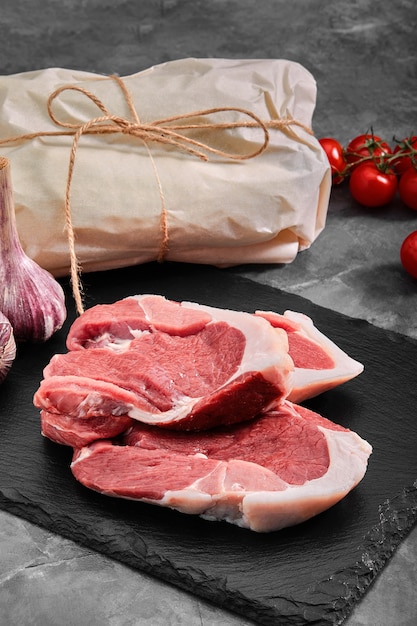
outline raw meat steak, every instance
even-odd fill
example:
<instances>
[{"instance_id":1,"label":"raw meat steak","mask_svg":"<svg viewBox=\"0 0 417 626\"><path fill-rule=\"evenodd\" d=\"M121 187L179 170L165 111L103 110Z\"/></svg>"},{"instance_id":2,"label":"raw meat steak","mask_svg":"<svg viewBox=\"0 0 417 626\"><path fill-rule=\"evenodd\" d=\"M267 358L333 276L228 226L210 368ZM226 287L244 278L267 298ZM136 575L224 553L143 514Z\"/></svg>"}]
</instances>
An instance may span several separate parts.
<instances>
[{"instance_id":1,"label":"raw meat steak","mask_svg":"<svg viewBox=\"0 0 417 626\"><path fill-rule=\"evenodd\" d=\"M256 311L255 314L269 321L273 327L285 330L288 337L290 355L294 363L293 387L288 397L290 401L297 403L326 391L352 379L361 373L364 368L362 364L352 358L316 328L311 318L301 313L286 310L283 315L267 311Z\"/></svg>"},{"instance_id":2,"label":"raw meat steak","mask_svg":"<svg viewBox=\"0 0 417 626\"><path fill-rule=\"evenodd\" d=\"M334 424L314 412L286 401L279 408L251 421L199 433L173 432L137 423L122 437L119 446L109 441L98 441L75 452L71 468L75 478L85 486L106 495L137 500L175 509L184 513L197 514L209 520L223 520L259 532L269 532L300 523L329 508L340 500L359 483L366 471L371 446L357 434Z\"/></svg>"},{"instance_id":3,"label":"raw meat steak","mask_svg":"<svg viewBox=\"0 0 417 626\"><path fill-rule=\"evenodd\" d=\"M74 322L67 339L68 353L54 355L44 372L44 379L34 397L35 406L49 413L79 419L111 415L128 417L158 426L188 430L199 430L250 419L286 398L292 386L293 363L288 353L287 333L273 328L266 320L248 313L226 310L190 303L176 303L161 296L143 295L128 298L111 305L99 305L88 310Z\"/></svg>"}]
</instances>

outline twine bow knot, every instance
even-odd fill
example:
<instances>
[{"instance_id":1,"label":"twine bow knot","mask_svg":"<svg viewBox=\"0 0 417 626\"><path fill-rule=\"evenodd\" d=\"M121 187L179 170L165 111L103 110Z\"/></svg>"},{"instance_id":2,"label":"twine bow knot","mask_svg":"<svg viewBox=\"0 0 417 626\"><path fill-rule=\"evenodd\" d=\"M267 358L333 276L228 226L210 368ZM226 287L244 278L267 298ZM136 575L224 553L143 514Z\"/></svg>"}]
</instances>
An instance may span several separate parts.
<instances>
[{"instance_id":1,"label":"twine bow knot","mask_svg":"<svg viewBox=\"0 0 417 626\"><path fill-rule=\"evenodd\" d=\"M74 142L83 134L107 134L120 133L133 136L145 142L154 142L171 145L205 161L209 161L208 152L227 159L244 160L256 157L267 148L269 141L269 135L268 126L284 128L290 124L301 124L293 120L276 120L268 122L264 122L255 114L249 110L238 107L218 107L194 111L152 121L148 123L141 122L130 93L122 79L115 75L110 77L117 82L123 94L132 119L125 118L111 114L100 99L93 93L81 87L73 85L64 85L54 91L49 97L47 103L48 113L51 119L59 127L71 129L71 131L41 133L45 135L68 134L74 135ZM213 130L230 129L240 127L249 127L262 129L264 137L262 144L254 150L245 154L229 153L187 136L184 131L195 129L201 130L206 129ZM88 98L102 111L103 115L89 120L84 123L73 123L60 120L54 113L52 107L53 102L65 91L78 91ZM252 120L222 123L210 122L187 123L186 120L197 117L202 118L221 112L239 112ZM31 137L38 136L35 132Z\"/></svg>"}]
</instances>

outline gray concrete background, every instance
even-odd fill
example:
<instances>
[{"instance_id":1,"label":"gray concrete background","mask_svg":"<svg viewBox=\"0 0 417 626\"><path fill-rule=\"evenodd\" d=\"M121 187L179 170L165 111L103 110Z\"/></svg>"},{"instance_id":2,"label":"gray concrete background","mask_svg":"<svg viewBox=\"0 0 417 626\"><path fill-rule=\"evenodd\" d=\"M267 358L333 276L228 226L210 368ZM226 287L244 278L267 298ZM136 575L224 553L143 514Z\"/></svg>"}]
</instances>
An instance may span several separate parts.
<instances>
[{"instance_id":1,"label":"gray concrete background","mask_svg":"<svg viewBox=\"0 0 417 626\"><path fill-rule=\"evenodd\" d=\"M318 95L313 127L317 136L333 136L345 144L351 137L371 129L389 141L417 132L417 48L415 31L417 6L414 0L385 1L263 0L256 2L245 0L163 0L142 2L131 0L3 0L0 15L0 74L7 74L54 66L125 75L157 63L182 57L287 58L302 63L317 79ZM0 516L0 623L8 626L153 625L233 626L249 624L243 618L228 614L207 603L1 511ZM326 229L311 249L300 254L291 266L244 266L231 270L257 281L291 291L330 308L417 338L417 284L401 268L398 249L406 235L417 228L417 213L405 208L398 199L389 207L375 211L364 210L353 202L345 185L333 190ZM411 626L417 623L416 585L417 533L414 529L345 624L349 626Z\"/></svg>"}]
</instances>

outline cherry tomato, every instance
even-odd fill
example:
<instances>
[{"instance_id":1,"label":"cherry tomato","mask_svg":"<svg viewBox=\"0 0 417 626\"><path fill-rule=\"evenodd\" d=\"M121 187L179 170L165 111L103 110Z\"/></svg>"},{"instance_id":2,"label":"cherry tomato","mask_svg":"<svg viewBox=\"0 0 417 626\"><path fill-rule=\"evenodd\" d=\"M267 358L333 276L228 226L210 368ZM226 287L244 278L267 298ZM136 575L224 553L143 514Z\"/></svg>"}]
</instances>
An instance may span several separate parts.
<instances>
[{"instance_id":1,"label":"cherry tomato","mask_svg":"<svg viewBox=\"0 0 417 626\"><path fill-rule=\"evenodd\" d=\"M406 206L412 209L417 211L417 170L413 167L408 168L400 179L398 188L400 197Z\"/></svg>"},{"instance_id":2,"label":"cherry tomato","mask_svg":"<svg viewBox=\"0 0 417 626\"><path fill-rule=\"evenodd\" d=\"M396 175L389 172L382 172L372 162L366 162L357 166L351 174L349 182L350 191L354 199L361 204L367 207L379 207L389 203L394 199L398 185Z\"/></svg>"},{"instance_id":3,"label":"cherry tomato","mask_svg":"<svg viewBox=\"0 0 417 626\"><path fill-rule=\"evenodd\" d=\"M412 149L416 150L416 153L414 157L416 163L417 163L417 136L411 136L413 137L406 138L399 142L393 151L393 155L399 155L393 162L393 166L397 174L401 177L412 165L412 160L410 156L401 156L401 153L408 152Z\"/></svg>"},{"instance_id":4,"label":"cherry tomato","mask_svg":"<svg viewBox=\"0 0 417 626\"><path fill-rule=\"evenodd\" d=\"M368 158L370 163L371 158L378 164L382 163L384 155L389 155L393 153L389 145L378 136L371 134L363 134L357 136L348 143L345 152L345 159L351 166L351 172L358 166L354 164L361 162L364 163L363 159Z\"/></svg>"},{"instance_id":5,"label":"cherry tomato","mask_svg":"<svg viewBox=\"0 0 417 626\"><path fill-rule=\"evenodd\" d=\"M404 240L400 249L400 256L401 262L404 268L409 274L415 278L417 278L417 231L413 231Z\"/></svg>"},{"instance_id":6,"label":"cherry tomato","mask_svg":"<svg viewBox=\"0 0 417 626\"><path fill-rule=\"evenodd\" d=\"M339 184L343 181L345 177L343 173L345 169L346 165L343 148L341 144L336 140L332 138L323 138L318 140L319 142L326 153L331 167L332 179L333 184Z\"/></svg>"}]
</instances>

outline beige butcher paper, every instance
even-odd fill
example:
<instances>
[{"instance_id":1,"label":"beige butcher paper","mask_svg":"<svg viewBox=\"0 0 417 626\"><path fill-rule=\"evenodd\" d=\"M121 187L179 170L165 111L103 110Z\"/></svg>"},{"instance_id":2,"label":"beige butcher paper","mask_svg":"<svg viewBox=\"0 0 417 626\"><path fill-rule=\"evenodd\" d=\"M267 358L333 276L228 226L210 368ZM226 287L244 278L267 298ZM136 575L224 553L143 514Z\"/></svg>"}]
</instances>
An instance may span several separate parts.
<instances>
[{"instance_id":1,"label":"beige butcher paper","mask_svg":"<svg viewBox=\"0 0 417 626\"><path fill-rule=\"evenodd\" d=\"M66 202L75 236L75 253L83 271L102 270L148 262L157 259L228 266L244 263L289 263L299 251L309 247L325 226L331 183L329 161L310 129L316 100L316 80L299 64L284 60L187 59L166 62L122 79L75 70L51 68L0 77L0 153L10 159L19 236L27 255L56 276L67 275L71 264L65 210ZM70 157L76 131L79 135L69 185ZM209 159L205 160L188 150L190 139ZM46 106L50 94L64 87L51 103L52 119ZM114 131L90 132L98 125L114 127ZM186 139L166 143L174 131ZM145 125L156 127L156 134L143 135ZM162 121L174 116L180 116L176 122ZM181 126L193 124L195 128L181 130ZM267 147L261 149L267 135Z\"/></svg>"}]
</instances>

